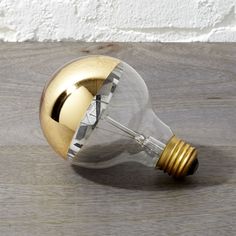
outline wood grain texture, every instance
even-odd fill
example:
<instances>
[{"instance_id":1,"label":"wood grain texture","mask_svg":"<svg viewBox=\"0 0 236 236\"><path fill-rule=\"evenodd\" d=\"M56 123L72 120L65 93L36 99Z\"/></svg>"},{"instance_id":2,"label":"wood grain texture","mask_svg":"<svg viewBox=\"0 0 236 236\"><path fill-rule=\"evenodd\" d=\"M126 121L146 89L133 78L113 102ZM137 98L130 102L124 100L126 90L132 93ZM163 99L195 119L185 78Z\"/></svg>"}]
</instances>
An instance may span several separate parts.
<instances>
[{"instance_id":1,"label":"wood grain texture","mask_svg":"<svg viewBox=\"0 0 236 236\"><path fill-rule=\"evenodd\" d=\"M123 235L236 235L236 175L235 171L236 165L236 44L159 44L67 43L7 43L0 45L0 161L0 235L6 236L11 235ZM40 129L38 118L38 109L40 97L44 84L56 69L68 61L80 56L90 54L103 54L117 57L131 64L143 77L148 86L153 107L161 119L169 125L178 136L193 143L199 150L200 167L197 174L182 181L176 181L162 173L137 164L126 164L103 170L89 170L71 166L56 155L47 144Z\"/></svg>"}]
</instances>

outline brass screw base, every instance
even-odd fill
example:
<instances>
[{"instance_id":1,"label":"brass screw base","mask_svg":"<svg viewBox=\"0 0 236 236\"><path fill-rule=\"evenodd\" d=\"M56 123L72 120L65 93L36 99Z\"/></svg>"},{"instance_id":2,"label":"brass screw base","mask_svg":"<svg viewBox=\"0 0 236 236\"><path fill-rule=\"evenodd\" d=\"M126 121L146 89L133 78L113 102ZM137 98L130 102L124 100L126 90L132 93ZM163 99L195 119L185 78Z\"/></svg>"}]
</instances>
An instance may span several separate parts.
<instances>
[{"instance_id":1,"label":"brass screw base","mask_svg":"<svg viewBox=\"0 0 236 236\"><path fill-rule=\"evenodd\" d=\"M197 157L197 151L196 149L175 136L173 136L169 141L167 144L158 161L156 167L166 172L170 175L174 177L183 177L190 174L193 174L197 168L198 164Z\"/></svg>"}]
</instances>

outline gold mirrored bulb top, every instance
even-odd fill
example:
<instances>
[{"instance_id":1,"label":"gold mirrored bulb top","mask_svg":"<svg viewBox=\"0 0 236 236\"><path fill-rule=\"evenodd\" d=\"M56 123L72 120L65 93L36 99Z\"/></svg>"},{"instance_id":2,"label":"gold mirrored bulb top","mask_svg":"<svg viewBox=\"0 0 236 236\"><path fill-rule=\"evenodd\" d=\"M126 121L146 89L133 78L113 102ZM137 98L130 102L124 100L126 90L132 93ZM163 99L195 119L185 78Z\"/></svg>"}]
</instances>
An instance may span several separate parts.
<instances>
[{"instance_id":1,"label":"gold mirrored bulb top","mask_svg":"<svg viewBox=\"0 0 236 236\"><path fill-rule=\"evenodd\" d=\"M115 58L104 56L90 56L88 57L83 57L69 63L58 70L52 77L52 78L44 89L41 99L40 108L40 120L42 129L47 140L54 150L65 159L67 158L69 148L74 135L94 98L114 69L118 66L121 61ZM196 149L173 136L166 145L155 166L171 175L179 177L194 173L198 165Z\"/></svg>"},{"instance_id":2,"label":"gold mirrored bulb top","mask_svg":"<svg viewBox=\"0 0 236 236\"><path fill-rule=\"evenodd\" d=\"M42 129L47 140L56 152L66 159L69 146L78 125L83 117L93 98L103 83L111 72L117 65L120 61L114 58L103 56L95 56L91 57L85 57L71 62L64 66L55 73L52 78L44 89L41 99L40 112L40 118Z\"/></svg>"}]
</instances>

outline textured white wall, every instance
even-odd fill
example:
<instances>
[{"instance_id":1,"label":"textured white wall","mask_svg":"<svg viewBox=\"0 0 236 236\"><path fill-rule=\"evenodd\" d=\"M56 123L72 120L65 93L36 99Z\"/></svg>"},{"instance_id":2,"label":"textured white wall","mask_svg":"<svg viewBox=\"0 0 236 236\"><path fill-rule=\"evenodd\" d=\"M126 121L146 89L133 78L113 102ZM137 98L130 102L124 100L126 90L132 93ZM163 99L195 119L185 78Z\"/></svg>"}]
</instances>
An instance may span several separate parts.
<instances>
[{"instance_id":1,"label":"textured white wall","mask_svg":"<svg viewBox=\"0 0 236 236\"><path fill-rule=\"evenodd\" d=\"M236 41L236 0L0 0L0 39L4 41L24 41L28 40L43 41L57 41L70 40L93 41L161 41L165 42L172 41Z\"/></svg>"}]
</instances>

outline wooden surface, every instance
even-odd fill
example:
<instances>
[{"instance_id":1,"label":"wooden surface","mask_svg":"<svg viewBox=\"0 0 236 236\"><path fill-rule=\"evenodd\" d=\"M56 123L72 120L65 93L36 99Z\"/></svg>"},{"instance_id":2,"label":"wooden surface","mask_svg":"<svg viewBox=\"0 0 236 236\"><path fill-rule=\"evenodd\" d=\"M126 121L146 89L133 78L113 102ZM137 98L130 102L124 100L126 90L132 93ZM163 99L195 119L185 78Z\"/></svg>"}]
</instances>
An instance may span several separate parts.
<instances>
[{"instance_id":1,"label":"wooden surface","mask_svg":"<svg viewBox=\"0 0 236 236\"><path fill-rule=\"evenodd\" d=\"M82 236L101 235L128 235L236 235L236 123L236 44L114 44L110 43L100 44L72 43L41 43L5 44L1 43L0 48L0 159L0 235L78 235ZM177 181L162 173L137 164L125 164L108 169L95 171L71 166L56 155L46 142L40 129L38 118L38 109L40 96L45 83L56 69L68 61L80 56L91 54L103 54L115 56L131 64L144 78L149 88L154 109L162 120L168 124L178 136L198 146L200 166L198 172L184 181Z\"/></svg>"}]
</instances>

